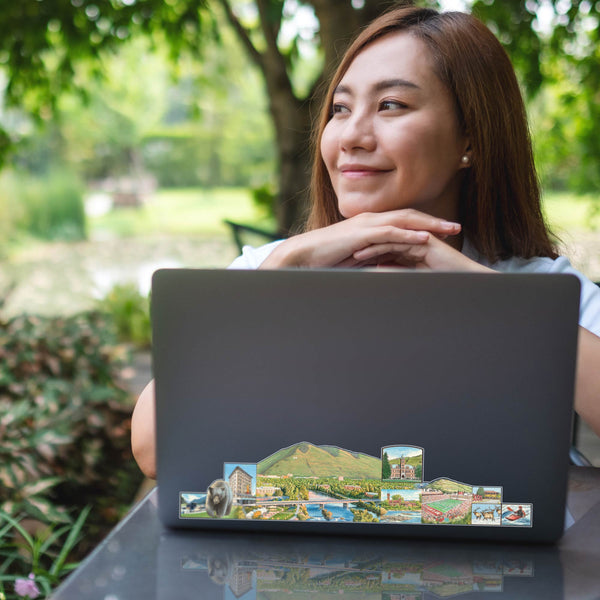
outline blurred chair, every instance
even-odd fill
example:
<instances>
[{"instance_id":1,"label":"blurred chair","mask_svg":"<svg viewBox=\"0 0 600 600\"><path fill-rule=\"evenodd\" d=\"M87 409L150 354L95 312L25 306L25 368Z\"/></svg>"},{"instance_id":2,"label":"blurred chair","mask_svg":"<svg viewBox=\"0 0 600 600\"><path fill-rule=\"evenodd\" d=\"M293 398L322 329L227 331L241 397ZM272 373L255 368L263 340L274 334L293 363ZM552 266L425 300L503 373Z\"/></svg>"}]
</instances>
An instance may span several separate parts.
<instances>
[{"instance_id":1,"label":"blurred chair","mask_svg":"<svg viewBox=\"0 0 600 600\"><path fill-rule=\"evenodd\" d=\"M281 236L274 232L261 229L256 227L233 222L229 220L224 220L224 222L231 230L234 241L241 255L241 253L244 245L247 245L252 240L258 239L260 244L281 239Z\"/></svg>"}]
</instances>

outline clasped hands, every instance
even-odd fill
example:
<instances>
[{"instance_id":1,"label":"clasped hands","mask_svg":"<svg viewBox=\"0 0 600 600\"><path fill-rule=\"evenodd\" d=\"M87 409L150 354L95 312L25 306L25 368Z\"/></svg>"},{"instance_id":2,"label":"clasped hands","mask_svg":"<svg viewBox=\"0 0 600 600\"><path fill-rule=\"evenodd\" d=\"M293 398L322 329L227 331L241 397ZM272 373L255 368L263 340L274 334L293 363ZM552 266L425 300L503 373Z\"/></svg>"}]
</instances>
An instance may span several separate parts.
<instances>
[{"instance_id":1,"label":"clasped hands","mask_svg":"<svg viewBox=\"0 0 600 600\"><path fill-rule=\"evenodd\" d=\"M401 209L379 213L362 213L330 226L297 235L280 244L261 265L262 270L290 267L319 268L340 267L359 268L384 266L388 267L459 271L491 271L454 249L447 241L460 234L461 230L460 224L444 220L413 209Z\"/></svg>"}]
</instances>

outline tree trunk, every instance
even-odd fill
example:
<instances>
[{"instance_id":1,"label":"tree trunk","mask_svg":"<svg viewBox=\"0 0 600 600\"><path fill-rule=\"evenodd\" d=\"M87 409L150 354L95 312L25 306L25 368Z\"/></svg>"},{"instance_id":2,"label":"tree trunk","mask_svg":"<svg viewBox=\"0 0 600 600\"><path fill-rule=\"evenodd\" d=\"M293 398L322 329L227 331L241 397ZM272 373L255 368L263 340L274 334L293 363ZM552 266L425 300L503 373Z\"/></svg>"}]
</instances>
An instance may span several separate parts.
<instances>
[{"instance_id":1,"label":"tree trunk","mask_svg":"<svg viewBox=\"0 0 600 600\"><path fill-rule=\"evenodd\" d=\"M310 182L311 160L311 120L309 111L306 106L298 103L295 110L287 111L288 115L284 122L276 123L279 170L279 194L276 212L279 233L284 236L296 232L300 229L307 214ZM272 103L277 100L272 97Z\"/></svg>"},{"instance_id":2,"label":"tree trunk","mask_svg":"<svg viewBox=\"0 0 600 600\"><path fill-rule=\"evenodd\" d=\"M361 28L392 5L403 3L396 0L367 0L362 10L353 9L350 0L310 0L320 25L320 35L324 56L324 68L309 98L301 102L294 96L286 72L287 89L283 92L281 85L277 85L271 69L263 69L270 100L270 107L275 127L279 162L279 193L276 214L279 233L285 235L298 231L304 223L309 207L309 193L312 156L311 140L313 121L317 119L321 100L319 93L322 89L319 83L330 78L346 48Z\"/></svg>"},{"instance_id":3,"label":"tree trunk","mask_svg":"<svg viewBox=\"0 0 600 600\"><path fill-rule=\"evenodd\" d=\"M280 22L269 6L269 0L255 0L266 45L265 49L259 52L253 43L248 32L236 17L228 0L220 0L230 22L255 63L261 70L266 86L270 111L276 134L279 191L276 208L276 215L279 235L286 236L299 230L307 216L312 156L311 139L313 120L318 116L320 83L330 77L343 53L360 28L391 5L402 3L397 0L366 0L363 9L353 9L351 0L307 0L313 7L320 24L320 35L325 61L323 71L318 78L308 98L299 100L294 94L286 62L277 45Z\"/></svg>"}]
</instances>

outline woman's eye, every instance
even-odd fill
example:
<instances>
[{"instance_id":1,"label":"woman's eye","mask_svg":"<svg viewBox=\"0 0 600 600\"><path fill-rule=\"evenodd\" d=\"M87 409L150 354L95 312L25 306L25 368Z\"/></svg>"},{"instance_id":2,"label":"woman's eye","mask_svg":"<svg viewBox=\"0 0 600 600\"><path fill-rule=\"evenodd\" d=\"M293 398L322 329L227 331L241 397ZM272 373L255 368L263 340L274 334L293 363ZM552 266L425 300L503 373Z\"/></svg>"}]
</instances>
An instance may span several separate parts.
<instances>
[{"instance_id":1,"label":"woman's eye","mask_svg":"<svg viewBox=\"0 0 600 600\"><path fill-rule=\"evenodd\" d=\"M346 106L340 103L334 103L332 107L332 114L336 114L347 113L349 112L349 108Z\"/></svg>"},{"instance_id":2,"label":"woman's eye","mask_svg":"<svg viewBox=\"0 0 600 600\"><path fill-rule=\"evenodd\" d=\"M385 100L380 103L380 110L400 110L408 107L407 105L399 101L391 100Z\"/></svg>"}]
</instances>

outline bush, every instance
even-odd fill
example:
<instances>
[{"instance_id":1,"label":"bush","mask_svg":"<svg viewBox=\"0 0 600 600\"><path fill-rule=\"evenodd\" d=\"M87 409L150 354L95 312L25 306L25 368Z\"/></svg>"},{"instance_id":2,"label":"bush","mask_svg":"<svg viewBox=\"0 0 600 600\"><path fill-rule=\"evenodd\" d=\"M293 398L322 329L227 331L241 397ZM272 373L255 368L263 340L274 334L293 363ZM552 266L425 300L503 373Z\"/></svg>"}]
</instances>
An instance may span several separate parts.
<instances>
[{"instance_id":1,"label":"bush","mask_svg":"<svg viewBox=\"0 0 600 600\"><path fill-rule=\"evenodd\" d=\"M131 283L115 285L111 290L99 303L99 310L108 314L115 324L120 341L130 343L140 348L149 348L151 344L151 325L149 311L149 299L141 294L135 284Z\"/></svg>"},{"instance_id":2,"label":"bush","mask_svg":"<svg viewBox=\"0 0 600 600\"><path fill-rule=\"evenodd\" d=\"M47 318L21 316L0 324L0 503L0 510L13 517L27 516L46 523L71 522L69 507L95 506L86 526L86 539L81 548L83 552L90 550L127 509L142 479L130 451L130 424L131 402L128 394L118 381L118 375L127 357L125 349L115 344L115 333L110 321L98 313L88 313L66 318Z\"/></svg>"},{"instance_id":3,"label":"bush","mask_svg":"<svg viewBox=\"0 0 600 600\"><path fill-rule=\"evenodd\" d=\"M23 584L27 582L26 587L32 597L35 593L49 594L79 563L67 562L81 538L81 531L90 511L89 505L79 515L72 525L42 527L36 533L29 533L21 518L16 519L0 511L0 556L3 560L0 578L0 596L11 600L23 595Z\"/></svg>"},{"instance_id":4,"label":"bush","mask_svg":"<svg viewBox=\"0 0 600 600\"><path fill-rule=\"evenodd\" d=\"M34 177L29 174L5 173L0 181L0 214L4 221L4 234L27 233L38 238L52 240L78 240L86 238L86 227L82 185L73 175L65 171L55 170L43 176Z\"/></svg>"}]
</instances>

